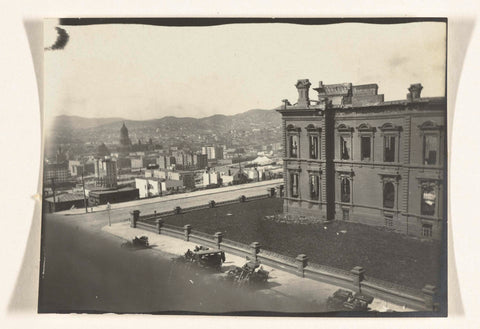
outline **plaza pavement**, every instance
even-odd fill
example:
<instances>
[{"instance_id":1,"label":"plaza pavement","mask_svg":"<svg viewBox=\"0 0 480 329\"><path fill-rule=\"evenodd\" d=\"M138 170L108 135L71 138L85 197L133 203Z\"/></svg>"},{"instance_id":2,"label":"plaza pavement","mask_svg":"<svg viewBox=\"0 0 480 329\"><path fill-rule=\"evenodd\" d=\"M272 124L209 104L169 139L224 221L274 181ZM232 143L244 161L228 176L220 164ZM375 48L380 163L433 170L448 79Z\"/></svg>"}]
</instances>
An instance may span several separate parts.
<instances>
[{"instance_id":1,"label":"plaza pavement","mask_svg":"<svg viewBox=\"0 0 480 329\"><path fill-rule=\"evenodd\" d=\"M320 304L325 303L326 299L334 293L339 287L332 285L301 277L264 265L264 269L270 272L269 282L271 283L270 289L259 290L259 293L274 294L298 300L306 301ZM151 232L136 228L131 228L128 222L120 222L102 228L103 231L109 233L126 240L130 240L136 236L147 236L152 249L161 253L167 258L171 258L181 256L189 249L193 250L197 244L168 236L156 234ZM379 299L375 298L373 303L370 305L373 310L383 312L390 310L398 312L407 312L412 310L399 305L395 305ZM243 266L246 261L244 258L234 255L226 253L226 261L223 266L237 265L235 266Z\"/></svg>"}]
</instances>

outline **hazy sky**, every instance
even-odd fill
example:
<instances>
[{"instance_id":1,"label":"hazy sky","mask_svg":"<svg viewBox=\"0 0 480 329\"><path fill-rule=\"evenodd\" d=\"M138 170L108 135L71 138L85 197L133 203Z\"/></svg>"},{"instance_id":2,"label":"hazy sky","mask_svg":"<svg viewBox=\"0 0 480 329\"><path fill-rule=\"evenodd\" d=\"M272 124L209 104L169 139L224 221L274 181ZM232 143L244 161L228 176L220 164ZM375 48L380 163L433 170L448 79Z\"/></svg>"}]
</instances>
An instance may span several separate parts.
<instances>
[{"instance_id":1,"label":"hazy sky","mask_svg":"<svg viewBox=\"0 0 480 329\"><path fill-rule=\"evenodd\" d=\"M282 99L287 98L293 103L298 99L294 85L297 79L309 78L314 88L320 80L327 84L350 82L355 84L378 83L380 93L385 94L385 100L404 99L410 84L420 82L424 85L422 96L444 96L445 72L445 23L431 23L384 25L351 23L313 26L286 24L241 24L204 27L167 27L143 25L112 25L62 26L71 37L63 50L45 51L45 111L47 118L61 114L78 115L88 117L120 117L137 120L159 118L167 115L201 117L217 114L234 114L256 108L270 109L280 105ZM45 23L45 46L53 45L56 37L55 20ZM316 92L311 90L311 98L316 99Z\"/></svg>"}]
</instances>

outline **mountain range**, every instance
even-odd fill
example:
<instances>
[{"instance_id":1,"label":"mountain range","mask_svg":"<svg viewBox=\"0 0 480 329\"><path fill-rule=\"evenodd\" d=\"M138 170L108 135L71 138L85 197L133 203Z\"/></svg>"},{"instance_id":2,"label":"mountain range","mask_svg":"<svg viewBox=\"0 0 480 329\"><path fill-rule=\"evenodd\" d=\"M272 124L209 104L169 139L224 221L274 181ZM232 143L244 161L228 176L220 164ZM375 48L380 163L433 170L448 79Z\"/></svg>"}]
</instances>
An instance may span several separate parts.
<instances>
[{"instance_id":1,"label":"mountain range","mask_svg":"<svg viewBox=\"0 0 480 329\"><path fill-rule=\"evenodd\" d=\"M268 110L254 109L243 113L232 115L226 115L218 114L203 118L180 117L168 116L158 119L145 120L141 121L135 120L130 120L117 117L111 118L88 118L77 116L61 115L56 117L54 121L53 130L59 131L64 130L102 129L108 129L112 127L119 129L124 121L129 129L153 127L158 128L164 126L168 126L172 128L177 127L203 129L217 129L221 128L232 129L248 129L254 126L277 126L281 124L281 115L277 112L273 110Z\"/></svg>"},{"instance_id":2,"label":"mountain range","mask_svg":"<svg viewBox=\"0 0 480 329\"><path fill-rule=\"evenodd\" d=\"M243 113L232 115L224 115L218 114L202 118L181 117L167 116L159 119L145 120L142 121L125 119L117 117L111 118L86 118L78 116L74 116L62 115L55 118L51 131L47 132L47 136L54 138L56 143L83 142L92 141L93 138L105 140L106 136L117 136L121 126L125 123L131 135L135 138L147 139L154 134L165 136L200 135L208 135L227 136L233 132L247 132L255 130L276 130L280 128L281 124L281 115L274 110L253 109Z\"/></svg>"}]
</instances>

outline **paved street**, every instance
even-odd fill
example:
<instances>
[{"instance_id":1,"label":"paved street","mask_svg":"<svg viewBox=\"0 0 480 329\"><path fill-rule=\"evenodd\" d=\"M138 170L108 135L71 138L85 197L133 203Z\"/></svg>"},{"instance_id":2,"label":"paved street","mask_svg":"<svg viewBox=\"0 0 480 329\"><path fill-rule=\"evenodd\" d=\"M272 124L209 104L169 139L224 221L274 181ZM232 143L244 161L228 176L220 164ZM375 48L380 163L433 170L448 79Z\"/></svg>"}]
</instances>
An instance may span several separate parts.
<instances>
[{"instance_id":1,"label":"paved street","mask_svg":"<svg viewBox=\"0 0 480 329\"><path fill-rule=\"evenodd\" d=\"M101 217L47 215L44 223L43 256L44 262L41 272L39 307L39 312L159 312L178 311L214 313L250 311L254 310L288 312L324 312L323 297L315 301L289 298L279 293L272 293L269 289L256 291L234 289L218 277L201 271L187 268L182 264L173 263L164 254L154 249L130 251L119 247L123 240L100 229L106 224ZM119 218L113 218L113 223L118 222Z\"/></svg>"},{"instance_id":2,"label":"paved street","mask_svg":"<svg viewBox=\"0 0 480 329\"><path fill-rule=\"evenodd\" d=\"M206 204L211 200L218 202L236 199L243 195L247 197L262 195L267 195L267 188L275 187L283 183L282 179L273 180L227 187L187 193L170 195L169 196L138 200L116 204L112 204L110 213L112 217L124 216L122 218L128 218L130 212L137 209L141 211L141 214L149 214L155 211L160 212L173 210L176 206L185 207L191 207ZM90 217L86 214L84 208L82 209L76 209L59 212L56 214L67 215L80 215ZM94 213L102 212L106 213L103 215L108 221L108 215L106 211L106 205L93 208ZM92 208L88 208L89 214ZM95 217L99 216L95 213Z\"/></svg>"}]
</instances>

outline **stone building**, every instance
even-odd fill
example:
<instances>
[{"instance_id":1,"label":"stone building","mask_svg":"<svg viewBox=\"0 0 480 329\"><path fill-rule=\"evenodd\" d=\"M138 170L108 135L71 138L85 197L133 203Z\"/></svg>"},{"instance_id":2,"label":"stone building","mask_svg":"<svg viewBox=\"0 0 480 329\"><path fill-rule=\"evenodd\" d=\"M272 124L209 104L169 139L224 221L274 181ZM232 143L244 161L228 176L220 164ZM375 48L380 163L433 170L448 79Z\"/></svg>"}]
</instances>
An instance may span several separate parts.
<instances>
[{"instance_id":1,"label":"stone building","mask_svg":"<svg viewBox=\"0 0 480 329\"><path fill-rule=\"evenodd\" d=\"M341 220L380 226L409 235L439 239L445 222L446 190L445 182L446 148L446 99L442 97L421 98L422 84L412 84L405 100L385 101L383 95L378 95L378 85L372 84L355 86L350 83L324 85L321 81L317 89L318 100L309 100L310 81L306 79L298 81L296 85L299 95L298 102L292 106L287 100L276 110L282 114L284 155L284 178L286 189L284 197L284 212L287 218L310 219L322 221Z\"/></svg>"}]
</instances>

